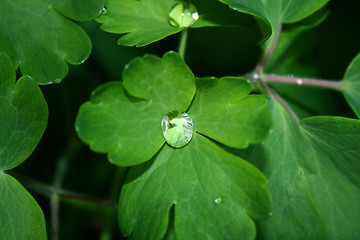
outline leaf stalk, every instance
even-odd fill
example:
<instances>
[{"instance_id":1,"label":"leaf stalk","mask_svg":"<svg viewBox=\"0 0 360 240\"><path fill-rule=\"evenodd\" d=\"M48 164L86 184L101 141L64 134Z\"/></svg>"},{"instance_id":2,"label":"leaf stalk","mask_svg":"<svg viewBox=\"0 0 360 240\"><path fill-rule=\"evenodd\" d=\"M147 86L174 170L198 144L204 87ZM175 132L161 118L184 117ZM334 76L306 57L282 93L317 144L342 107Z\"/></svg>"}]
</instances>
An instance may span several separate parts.
<instances>
[{"instance_id":1,"label":"leaf stalk","mask_svg":"<svg viewBox=\"0 0 360 240\"><path fill-rule=\"evenodd\" d=\"M270 46L267 51L263 56L260 61L252 77L258 84L262 90L270 96L281 104L297 123L301 120L299 118L296 114L286 102L274 91L267 85L265 81L263 72L265 68L265 67L272 55L279 39L281 31L282 31L282 24L279 24L276 30Z\"/></svg>"},{"instance_id":2,"label":"leaf stalk","mask_svg":"<svg viewBox=\"0 0 360 240\"><path fill-rule=\"evenodd\" d=\"M181 32L179 47L178 51L180 55L184 58L185 58L186 45L187 41L188 32L188 28L184 28Z\"/></svg>"},{"instance_id":3,"label":"leaf stalk","mask_svg":"<svg viewBox=\"0 0 360 240\"><path fill-rule=\"evenodd\" d=\"M62 185L68 166L68 161L74 157L78 152L78 151L81 146L77 138L72 135L69 135L68 143L61 157L58 159L56 168L51 189L55 190L51 193L50 199L52 226L53 239L58 240L60 231L59 228L60 209L59 194L61 190Z\"/></svg>"},{"instance_id":4,"label":"leaf stalk","mask_svg":"<svg viewBox=\"0 0 360 240\"><path fill-rule=\"evenodd\" d=\"M112 201L106 200L91 196L72 192L70 191L66 191L54 188L53 187L41 182L32 179L22 175L18 173L12 172L11 173L7 172L14 177L27 187L45 196L50 197L54 195L55 193L60 199L62 198L79 200L89 202L100 205L108 207L115 209L117 209L117 203Z\"/></svg>"},{"instance_id":5,"label":"leaf stalk","mask_svg":"<svg viewBox=\"0 0 360 240\"><path fill-rule=\"evenodd\" d=\"M119 167L117 167L115 173L113 177L112 185L110 189L109 199L114 201L117 202L118 200L120 190L123 184L129 168ZM106 212L107 216L104 225L104 227L100 237L100 240L109 240L113 239L112 235L113 229L116 224L116 212L112 211L108 211Z\"/></svg>"},{"instance_id":6,"label":"leaf stalk","mask_svg":"<svg viewBox=\"0 0 360 240\"><path fill-rule=\"evenodd\" d=\"M256 72L258 73L262 73L264 71L265 67L272 55L279 39L281 31L282 31L282 24L279 24L277 28L276 29L275 34L273 38L270 46L268 50L263 56L261 59Z\"/></svg>"},{"instance_id":7,"label":"leaf stalk","mask_svg":"<svg viewBox=\"0 0 360 240\"><path fill-rule=\"evenodd\" d=\"M332 89L340 91L343 87L343 83L340 81L323 80L317 79L299 77L289 76L281 76L270 74L263 74L262 77L266 82L279 83L291 84L302 85L313 86Z\"/></svg>"},{"instance_id":8,"label":"leaf stalk","mask_svg":"<svg viewBox=\"0 0 360 240\"><path fill-rule=\"evenodd\" d=\"M299 123L300 119L287 103L274 91L269 87L266 83L259 79L258 82L261 87L266 93L272 97L282 105L285 109L297 123L298 121Z\"/></svg>"}]
</instances>

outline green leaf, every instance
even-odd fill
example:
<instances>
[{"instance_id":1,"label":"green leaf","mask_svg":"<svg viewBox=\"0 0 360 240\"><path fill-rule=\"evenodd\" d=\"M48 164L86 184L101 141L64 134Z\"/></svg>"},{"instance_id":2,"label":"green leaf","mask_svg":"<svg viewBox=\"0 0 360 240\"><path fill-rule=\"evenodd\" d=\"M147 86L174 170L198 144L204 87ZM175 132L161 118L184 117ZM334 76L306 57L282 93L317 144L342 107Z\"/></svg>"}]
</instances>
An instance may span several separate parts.
<instances>
[{"instance_id":1,"label":"green leaf","mask_svg":"<svg viewBox=\"0 0 360 240\"><path fill-rule=\"evenodd\" d=\"M89 38L82 28L75 23L61 15L52 7L52 1L48 0L19 0L15 1L9 0L2 0L0 3L0 52L6 52L13 61L15 68L20 67L22 75L30 75L36 80L38 84L47 84L60 81L68 73L68 67L67 63L74 64L80 64L86 60L90 53L91 49L91 43ZM86 15L85 13L81 18Z\"/></svg>"},{"instance_id":2,"label":"green leaf","mask_svg":"<svg viewBox=\"0 0 360 240\"><path fill-rule=\"evenodd\" d=\"M345 74L343 81L344 85L343 92L348 102L356 114L360 117L360 54L358 54L350 64Z\"/></svg>"},{"instance_id":3,"label":"green leaf","mask_svg":"<svg viewBox=\"0 0 360 240\"><path fill-rule=\"evenodd\" d=\"M0 172L0 227L0 233L1 239L13 239L40 240L47 239L44 215L43 216L42 210L30 194L14 178L7 174Z\"/></svg>"},{"instance_id":4,"label":"green leaf","mask_svg":"<svg viewBox=\"0 0 360 240\"><path fill-rule=\"evenodd\" d=\"M194 76L191 71L187 66L181 56L176 52L171 51L164 54L162 59L153 55L146 55L141 58L136 58L129 63L125 68L122 75L124 88L132 95L138 98L149 100L150 99L162 105L161 110L166 113L175 110L185 111L189 106L195 93L196 87L195 88Z\"/></svg>"},{"instance_id":5,"label":"green leaf","mask_svg":"<svg viewBox=\"0 0 360 240\"><path fill-rule=\"evenodd\" d=\"M170 35L180 32L183 28L172 26L169 21L169 14L174 6L180 2L177 0L113 0L107 0L106 5L107 11L98 18L98 21L103 24L101 28L105 31L113 33L117 33L126 34L118 40L118 44L129 46L135 45L138 47L144 46L164 38ZM254 26L258 24L251 16L245 14L241 14L228 8L216 0L195 0L191 1L197 9L199 14L199 19L190 27L225 26L237 26L241 25L250 26ZM270 34L271 30L266 20L261 19L259 23L263 36L265 40Z\"/></svg>"},{"instance_id":6,"label":"green leaf","mask_svg":"<svg viewBox=\"0 0 360 240\"><path fill-rule=\"evenodd\" d=\"M87 0L85 1L81 0L53 0L53 5L55 9L59 11L67 17L77 21L88 21L93 19L99 15L103 10L104 6L104 0Z\"/></svg>"},{"instance_id":7,"label":"green leaf","mask_svg":"<svg viewBox=\"0 0 360 240\"><path fill-rule=\"evenodd\" d=\"M76 129L80 138L91 147L94 152L109 153L108 158L112 163L123 166L135 165L149 160L161 147L165 143L161 128L161 122L164 115L174 110L185 111L189 106L195 93L195 78L180 56L174 52L168 52L161 58L149 54L135 59L126 66L123 72L123 82L112 82L99 87L94 93L90 102L86 102L80 109L76 122Z\"/></svg>"},{"instance_id":8,"label":"green leaf","mask_svg":"<svg viewBox=\"0 0 360 240\"><path fill-rule=\"evenodd\" d=\"M15 83L15 71L11 62L8 56L4 54L0 54L0 170L5 170L13 168L22 163L33 151L40 140L46 127L48 115L48 110L46 102L38 85L28 76L24 76Z\"/></svg>"},{"instance_id":9,"label":"green leaf","mask_svg":"<svg viewBox=\"0 0 360 240\"><path fill-rule=\"evenodd\" d=\"M271 24L274 31L280 23L293 23L305 18L318 10L326 4L330 0L269 0L265 1L243 0L218 0L221 2L228 4L230 8L234 8L238 11L251 14L257 17L261 17L267 19Z\"/></svg>"},{"instance_id":10,"label":"green leaf","mask_svg":"<svg viewBox=\"0 0 360 240\"><path fill-rule=\"evenodd\" d=\"M216 140L228 146L236 148L245 148L250 144L259 143L267 136L272 123L271 116L266 108L267 100L264 96L258 95L247 96L252 91L250 83L246 79L233 77L224 77L219 80L215 78L201 78L196 80L197 89L197 93L190 109L188 113L194 121L194 129L200 133Z\"/></svg>"},{"instance_id":11,"label":"green leaf","mask_svg":"<svg viewBox=\"0 0 360 240\"><path fill-rule=\"evenodd\" d=\"M314 28L318 26L326 20L330 13L331 12L329 8L325 5L325 6L321 8L315 12L305 18L300 19L302 20L296 22L292 24L285 24L282 30L282 34L284 31L288 32L303 31L305 30Z\"/></svg>"},{"instance_id":12,"label":"green leaf","mask_svg":"<svg viewBox=\"0 0 360 240\"><path fill-rule=\"evenodd\" d=\"M167 145L163 147L158 156L152 161L137 167L131 168L121 192L119 203L119 220L121 231L132 239L162 239L169 228L170 212L174 210L174 226L176 239L254 239L256 231L254 220L263 220L269 217L271 210L270 196L266 187L266 180L260 171L247 162L225 151L208 139L196 133L190 144L183 148L175 150Z\"/></svg>"},{"instance_id":13,"label":"green leaf","mask_svg":"<svg viewBox=\"0 0 360 240\"><path fill-rule=\"evenodd\" d=\"M290 116L278 103L272 103L270 107L275 121L273 133L263 142L242 155L257 164L269 179L268 185L272 195L274 207L274 212L272 218L265 222L260 224L260 239L326 239L341 240L358 239L360 235L360 211L358 207L360 200L360 151L359 147L360 139L360 120L337 117L313 117L305 119L297 123Z\"/></svg>"}]
</instances>

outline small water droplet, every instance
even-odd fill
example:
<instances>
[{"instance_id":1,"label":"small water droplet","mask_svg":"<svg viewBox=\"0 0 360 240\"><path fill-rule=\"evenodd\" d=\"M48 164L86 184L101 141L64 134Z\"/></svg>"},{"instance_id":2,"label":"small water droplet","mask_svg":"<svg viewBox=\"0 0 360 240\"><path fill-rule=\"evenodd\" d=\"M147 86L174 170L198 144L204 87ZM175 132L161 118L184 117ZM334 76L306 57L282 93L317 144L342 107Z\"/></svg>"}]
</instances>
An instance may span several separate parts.
<instances>
[{"instance_id":1,"label":"small water droplet","mask_svg":"<svg viewBox=\"0 0 360 240\"><path fill-rule=\"evenodd\" d=\"M104 7L101 12L101 15L107 15L108 13L108 11L106 7Z\"/></svg>"},{"instance_id":2,"label":"small water droplet","mask_svg":"<svg viewBox=\"0 0 360 240\"><path fill-rule=\"evenodd\" d=\"M170 11L169 16L169 21L172 26L181 28L188 27L192 25L198 20L199 16L199 15L196 8L192 3L186 2L180 2L175 5Z\"/></svg>"},{"instance_id":3,"label":"small water droplet","mask_svg":"<svg viewBox=\"0 0 360 240\"><path fill-rule=\"evenodd\" d=\"M164 138L169 145L175 148L180 148L185 146L191 141L193 134L193 122L189 115L184 112L182 113L178 111L172 111L164 116L161 123Z\"/></svg>"},{"instance_id":4,"label":"small water droplet","mask_svg":"<svg viewBox=\"0 0 360 240\"><path fill-rule=\"evenodd\" d=\"M222 196L219 196L215 198L214 201L215 204L219 204L223 203L224 200Z\"/></svg>"},{"instance_id":5,"label":"small water droplet","mask_svg":"<svg viewBox=\"0 0 360 240\"><path fill-rule=\"evenodd\" d=\"M62 79L61 78L58 78L54 79L53 83L56 84L58 84L62 82Z\"/></svg>"},{"instance_id":6,"label":"small water droplet","mask_svg":"<svg viewBox=\"0 0 360 240\"><path fill-rule=\"evenodd\" d=\"M258 73L254 73L253 76L254 81L255 80L259 80L260 79L260 75Z\"/></svg>"}]
</instances>

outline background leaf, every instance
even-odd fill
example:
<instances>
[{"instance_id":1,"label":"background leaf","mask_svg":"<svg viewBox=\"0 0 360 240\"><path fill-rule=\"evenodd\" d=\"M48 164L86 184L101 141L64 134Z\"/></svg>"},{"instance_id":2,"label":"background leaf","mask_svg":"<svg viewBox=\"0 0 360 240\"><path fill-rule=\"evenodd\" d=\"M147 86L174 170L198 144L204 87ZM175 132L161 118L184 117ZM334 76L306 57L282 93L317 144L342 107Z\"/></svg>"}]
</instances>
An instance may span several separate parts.
<instances>
[{"instance_id":1,"label":"background leaf","mask_svg":"<svg viewBox=\"0 0 360 240\"><path fill-rule=\"evenodd\" d=\"M131 169L121 192L119 206L119 221L122 232L126 235L131 235L131 239L161 239L167 231L169 221L173 221L177 239L254 239L256 230L253 219L262 220L269 217L271 209L270 197L266 188L266 180L260 172L250 164L243 160L228 153L212 142L199 134L195 134L191 142L186 147L175 150L167 145L163 147L159 154L150 162ZM171 210L175 219L169 219Z\"/></svg>"},{"instance_id":2,"label":"background leaf","mask_svg":"<svg viewBox=\"0 0 360 240\"><path fill-rule=\"evenodd\" d=\"M343 80L344 86L343 92L348 102L356 114L360 117L360 54L358 54L350 64L346 72Z\"/></svg>"},{"instance_id":3,"label":"background leaf","mask_svg":"<svg viewBox=\"0 0 360 240\"><path fill-rule=\"evenodd\" d=\"M240 155L246 157L261 169L269 179L268 185L273 198L274 214L268 221L260 224L259 239L357 239L360 235L360 227L359 222L360 212L358 206L360 199L360 166L359 162L360 156L359 144L360 140L360 124L359 120L336 117L311 117L296 123L281 106L274 102L269 106L275 119L273 132L265 141Z\"/></svg>"},{"instance_id":4,"label":"background leaf","mask_svg":"<svg viewBox=\"0 0 360 240\"><path fill-rule=\"evenodd\" d=\"M46 102L39 87L30 77L26 76L20 78L15 85L15 71L11 62L7 55L0 53L0 170L7 170L15 167L24 161L33 151L40 140L46 127L48 115L48 111Z\"/></svg>"},{"instance_id":5,"label":"background leaf","mask_svg":"<svg viewBox=\"0 0 360 240\"><path fill-rule=\"evenodd\" d=\"M98 21L103 24L101 28L105 31L113 33L120 33L127 34L118 40L118 44L129 46L135 45L138 47L144 46L164 38L172 34L179 33L182 29L169 24L169 13L174 5L180 1L174 0L144 0L140 1L136 0L107 0L106 5L107 11L98 18ZM238 13L222 5L216 0L195 0L191 1L199 11L199 18L192 27L221 26L230 26L249 25L253 26L258 25L251 16ZM262 38L266 38L270 35L271 30L268 24L265 20L259 20L259 25L261 26Z\"/></svg>"},{"instance_id":6,"label":"background leaf","mask_svg":"<svg viewBox=\"0 0 360 240\"><path fill-rule=\"evenodd\" d=\"M93 19L99 15L102 11L104 7L104 0L87 0L85 1L81 0L53 0L53 5L55 9L59 11L67 17L77 21L88 21Z\"/></svg>"},{"instance_id":7,"label":"background leaf","mask_svg":"<svg viewBox=\"0 0 360 240\"><path fill-rule=\"evenodd\" d=\"M277 27L280 23L293 23L298 21L310 15L315 12L326 4L330 0L269 0L265 1L243 0L218 0L229 5L230 8L234 8L238 11L251 14L255 16L266 18L271 24L274 31Z\"/></svg>"},{"instance_id":8,"label":"background leaf","mask_svg":"<svg viewBox=\"0 0 360 240\"><path fill-rule=\"evenodd\" d=\"M300 60L301 62L302 54L308 49L310 44L313 39L310 36L308 41L302 38L303 35L318 26L327 18L330 13L330 9L324 7L306 18L296 23L292 24L288 24L284 25L281 32L275 48L265 68L265 72L281 74L282 75L288 75L298 71L294 67ZM302 74L311 74L314 70L309 66L301 71L306 72Z\"/></svg>"},{"instance_id":9,"label":"background leaf","mask_svg":"<svg viewBox=\"0 0 360 240\"><path fill-rule=\"evenodd\" d=\"M267 99L263 96L257 95L248 96L252 89L250 84L246 79L233 77L225 77L220 79L212 78L201 78L196 80L197 90L196 95L188 113L194 121L194 128L197 132L207 136L228 146L236 148L245 148L250 144L254 144L259 142L267 136L272 123L272 118L268 111L265 107L267 103Z\"/></svg>"},{"instance_id":10,"label":"background leaf","mask_svg":"<svg viewBox=\"0 0 360 240\"><path fill-rule=\"evenodd\" d=\"M28 192L14 178L7 174L0 172L0 235L2 239L16 239L39 240L47 239L44 215L40 207Z\"/></svg>"},{"instance_id":11,"label":"background leaf","mask_svg":"<svg viewBox=\"0 0 360 240\"><path fill-rule=\"evenodd\" d=\"M32 0L34 1L20 0L15 1L9 0L4 0L0 2L0 23L2 27L0 29L0 52L6 52L13 62L16 69L19 65L22 75L30 75L40 84L47 84L60 81L64 78L68 71L67 63L74 64L80 64L84 62L90 54L91 48L91 43L89 38L80 26L61 15L53 9L51 0Z\"/></svg>"},{"instance_id":12,"label":"background leaf","mask_svg":"<svg viewBox=\"0 0 360 240\"><path fill-rule=\"evenodd\" d=\"M164 115L174 110L186 111L195 93L195 78L180 56L174 52L168 52L161 58L151 55L146 55L141 58L136 58L126 66L123 72L123 84L119 82L109 83L98 88L94 93L90 102L86 102L80 109L76 122L76 130L81 139L90 146L92 150L102 153L109 153L108 158L112 163L124 166L135 165L148 160L157 152L164 143L161 127L161 121Z\"/></svg>"}]
</instances>

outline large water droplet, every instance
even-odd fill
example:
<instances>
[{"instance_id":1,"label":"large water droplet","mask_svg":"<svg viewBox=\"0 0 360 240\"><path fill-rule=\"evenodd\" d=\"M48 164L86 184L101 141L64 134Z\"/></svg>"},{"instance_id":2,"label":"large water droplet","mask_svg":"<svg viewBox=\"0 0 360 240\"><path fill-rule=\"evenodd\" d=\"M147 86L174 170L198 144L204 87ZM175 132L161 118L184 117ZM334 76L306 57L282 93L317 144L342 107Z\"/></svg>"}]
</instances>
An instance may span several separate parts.
<instances>
[{"instance_id":1,"label":"large water droplet","mask_svg":"<svg viewBox=\"0 0 360 240\"><path fill-rule=\"evenodd\" d=\"M222 196L219 196L215 198L214 201L215 204L219 204L223 203L224 200Z\"/></svg>"},{"instance_id":2,"label":"large water droplet","mask_svg":"<svg viewBox=\"0 0 360 240\"><path fill-rule=\"evenodd\" d=\"M161 123L164 138L169 145L175 148L180 148L185 146L191 141L193 134L193 122L189 115L184 112L182 113L178 111L172 111L164 116Z\"/></svg>"},{"instance_id":3,"label":"large water droplet","mask_svg":"<svg viewBox=\"0 0 360 240\"><path fill-rule=\"evenodd\" d=\"M191 26L192 25L198 20L199 16L199 15L196 8L192 3L186 2L180 2L175 5L171 10L169 14L169 21L172 26L178 27L182 28Z\"/></svg>"}]
</instances>

